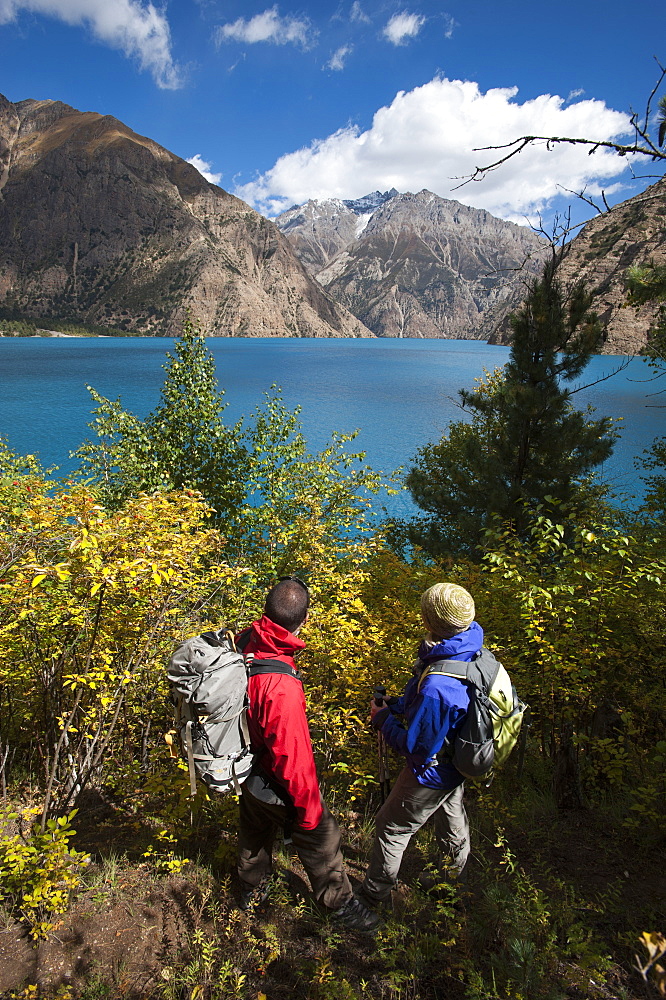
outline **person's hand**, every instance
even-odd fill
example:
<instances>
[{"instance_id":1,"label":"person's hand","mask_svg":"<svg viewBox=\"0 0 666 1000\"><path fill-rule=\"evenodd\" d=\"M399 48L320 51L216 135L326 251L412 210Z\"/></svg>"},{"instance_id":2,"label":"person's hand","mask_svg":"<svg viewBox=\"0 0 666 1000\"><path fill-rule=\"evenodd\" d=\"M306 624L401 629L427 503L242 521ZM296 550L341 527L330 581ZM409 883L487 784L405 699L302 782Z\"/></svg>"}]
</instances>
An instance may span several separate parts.
<instances>
[{"instance_id":1,"label":"person's hand","mask_svg":"<svg viewBox=\"0 0 666 1000\"><path fill-rule=\"evenodd\" d=\"M372 697L370 704L370 715L371 721L377 713L387 707L388 707L385 699L381 699L378 703L376 698Z\"/></svg>"},{"instance_id":2,"label":"person's hand","mask_svg":"<svg viewBox=\"0 0 666 1000\"><path fill-rule=\"evenodd\" d=\"M370 723L372 728L380 732L390 713L390 709L386 701L382 699L379 704L374 704L375 700L373 697L373 702L371 705L371 714Z\"/></svg>"}]
</instances>

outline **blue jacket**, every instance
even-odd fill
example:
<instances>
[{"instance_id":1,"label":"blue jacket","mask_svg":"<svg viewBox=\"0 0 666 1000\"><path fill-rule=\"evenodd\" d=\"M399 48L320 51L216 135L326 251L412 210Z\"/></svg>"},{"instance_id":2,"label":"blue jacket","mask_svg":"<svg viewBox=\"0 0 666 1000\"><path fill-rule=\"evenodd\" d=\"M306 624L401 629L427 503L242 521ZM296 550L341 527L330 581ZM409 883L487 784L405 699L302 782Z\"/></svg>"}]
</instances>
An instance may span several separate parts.
<instances>
[{"instance_id":1,"label":"blue jacket","mask_svg":"<svg viewBox=\"0 0 666 1000\"><path fill-rule=\"evenodd\" d=\"M391 703L389 707L377 713L373 720L373 726L381 732L389 746L404 756L419 783L430 788L453 789L465 780L449 760L436 760L437 754L462 723L469 704L469 695L466 685L457 679L439 675L427 675L419 691L419 681L424 665L438 659L451 659L469 662L483 645L483 629L474 621L467 630L433 645L424 641L419 649L413 677L408 683L402 696Z\"/></svg>"}]
</instances>

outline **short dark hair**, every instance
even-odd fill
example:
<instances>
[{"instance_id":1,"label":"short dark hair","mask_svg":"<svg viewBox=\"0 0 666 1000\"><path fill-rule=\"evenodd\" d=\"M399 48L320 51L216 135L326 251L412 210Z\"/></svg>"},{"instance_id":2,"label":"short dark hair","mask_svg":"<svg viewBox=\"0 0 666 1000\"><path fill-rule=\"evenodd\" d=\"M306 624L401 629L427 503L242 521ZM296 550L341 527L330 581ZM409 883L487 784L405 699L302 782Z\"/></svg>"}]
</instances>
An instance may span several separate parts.
<instances>
[{"instance_id":1,"label":"short dark hair","mask_svg":"<svg viewBox=\"0 0 666 1000\"><path fill-rule=\"evenodd\" d=\"M296 578L281 579L267 594L264 610L264 614L274 622L291 632L300 626L307 616L309 604L309 592L307 586L301 581Z\"/></svg>"}]
</instances>

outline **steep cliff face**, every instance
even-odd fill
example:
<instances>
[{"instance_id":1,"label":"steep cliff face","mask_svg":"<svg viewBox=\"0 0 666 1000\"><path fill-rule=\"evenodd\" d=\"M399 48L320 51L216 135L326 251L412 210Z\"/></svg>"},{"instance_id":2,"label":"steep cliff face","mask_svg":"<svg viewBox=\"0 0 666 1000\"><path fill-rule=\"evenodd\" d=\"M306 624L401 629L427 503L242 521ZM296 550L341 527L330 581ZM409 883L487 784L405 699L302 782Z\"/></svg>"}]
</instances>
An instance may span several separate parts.
<instances>
[{"instance_id":1,"label":"steep cliff face","mask_svg":"<svg viewBox=\"0 0 666 1000\"><path fill-rule=\"evenodd\" d=\"M0 96L0 306L31 316L67 316L86 322L169 335L178 333L189 308L208 334L247 336L371 336L370 332L311 279L276 226L236 198L205 180L193 166L111 117L76 110L58 102L26 100L14 105Z\"/></svg>"},{"instance_id":2,"label":"steep cliff face","mask_svg":"<svg viewBox=\"0 0 666 1000\"><path fill-rule=\"evenodd\" d=\"M277 217L276 222L291 241L301 259L332 296L348 308L379 337L485 338L493 327L484 320L503 303L512 306L521 298L526 278L540 270L541 242L531 230L495 218L485 211L473 209L424 191L417 194L387 193L375 211L362 211L360 202L312 202Z\"/></svg>"},{"instance_id":3,"label":"steep cliff face","mask_svg":"<svg viewBox=\"0 0 666 1000\"><path fill-rule=\"evenodd\" d=\"M592 306L605 326L604 353L623 354L639 353L645 345L650 328L655 324L659 303L647 303L638 309L627 306L627 270L632 266L666 265L666 179L662 179L642 193L593 218L569 245L557 270L564 287L582 279L593 296ZM505 315L491 336L491 343L508 343L511 337L508 319Z\"/></svg>"},{"instance_id":4,"label":"steep cliff face","mask_svg":"<svg viewBox=\"0 0 666 1000\"><path fill-rule=\"evenodd\" d=\"M593 295L593 307L606 327L606 342L604 350L610 353L629 354L640 352L645 345L649 329L655 324L659 303L648 303L638 309L627 306L627 270L633 265L666 265L666 179L662 179L642 193L591 220L571 244L570 251L564 258L559 270L563 282L568 283L577 278L583 279Z\"/></svg>"}]
</instances>

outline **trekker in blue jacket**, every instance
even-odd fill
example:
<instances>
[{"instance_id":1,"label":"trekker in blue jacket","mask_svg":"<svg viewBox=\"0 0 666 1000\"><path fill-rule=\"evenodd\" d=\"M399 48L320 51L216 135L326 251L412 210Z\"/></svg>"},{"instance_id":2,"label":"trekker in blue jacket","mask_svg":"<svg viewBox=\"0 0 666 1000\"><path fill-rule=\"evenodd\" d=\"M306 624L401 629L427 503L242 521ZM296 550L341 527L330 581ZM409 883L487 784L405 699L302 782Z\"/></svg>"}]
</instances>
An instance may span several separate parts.
<instances>
[{"instance_id":1,"label":"trekker in blue jacket","mask_svg":"<svg viewBox=\"0 0 666 1000\"><path fill-rule=\"evenodd\" d=\"M427 673L427 666L435 660L446 659L470 662L483 645L483 629L474 620L475 608L473 598L464 588L452 583L437 583L421 596L421 611L427 634L419 648L413 676L401 697L387 701L379 708L373 704L372 726L382 734L388 745L406 758L406 764L377 816L375 839L370 861L360 895L375 906L388 899L396 883L403 855L412 836L432 816L439 850L448 863L449 874L458 878L465 867L469 853L469 825L463 802L464 779L444 753L440 760L437 755L463 722L469 705L469 696L465 683L454 678Z\"/></svg>"}]
</instances>

